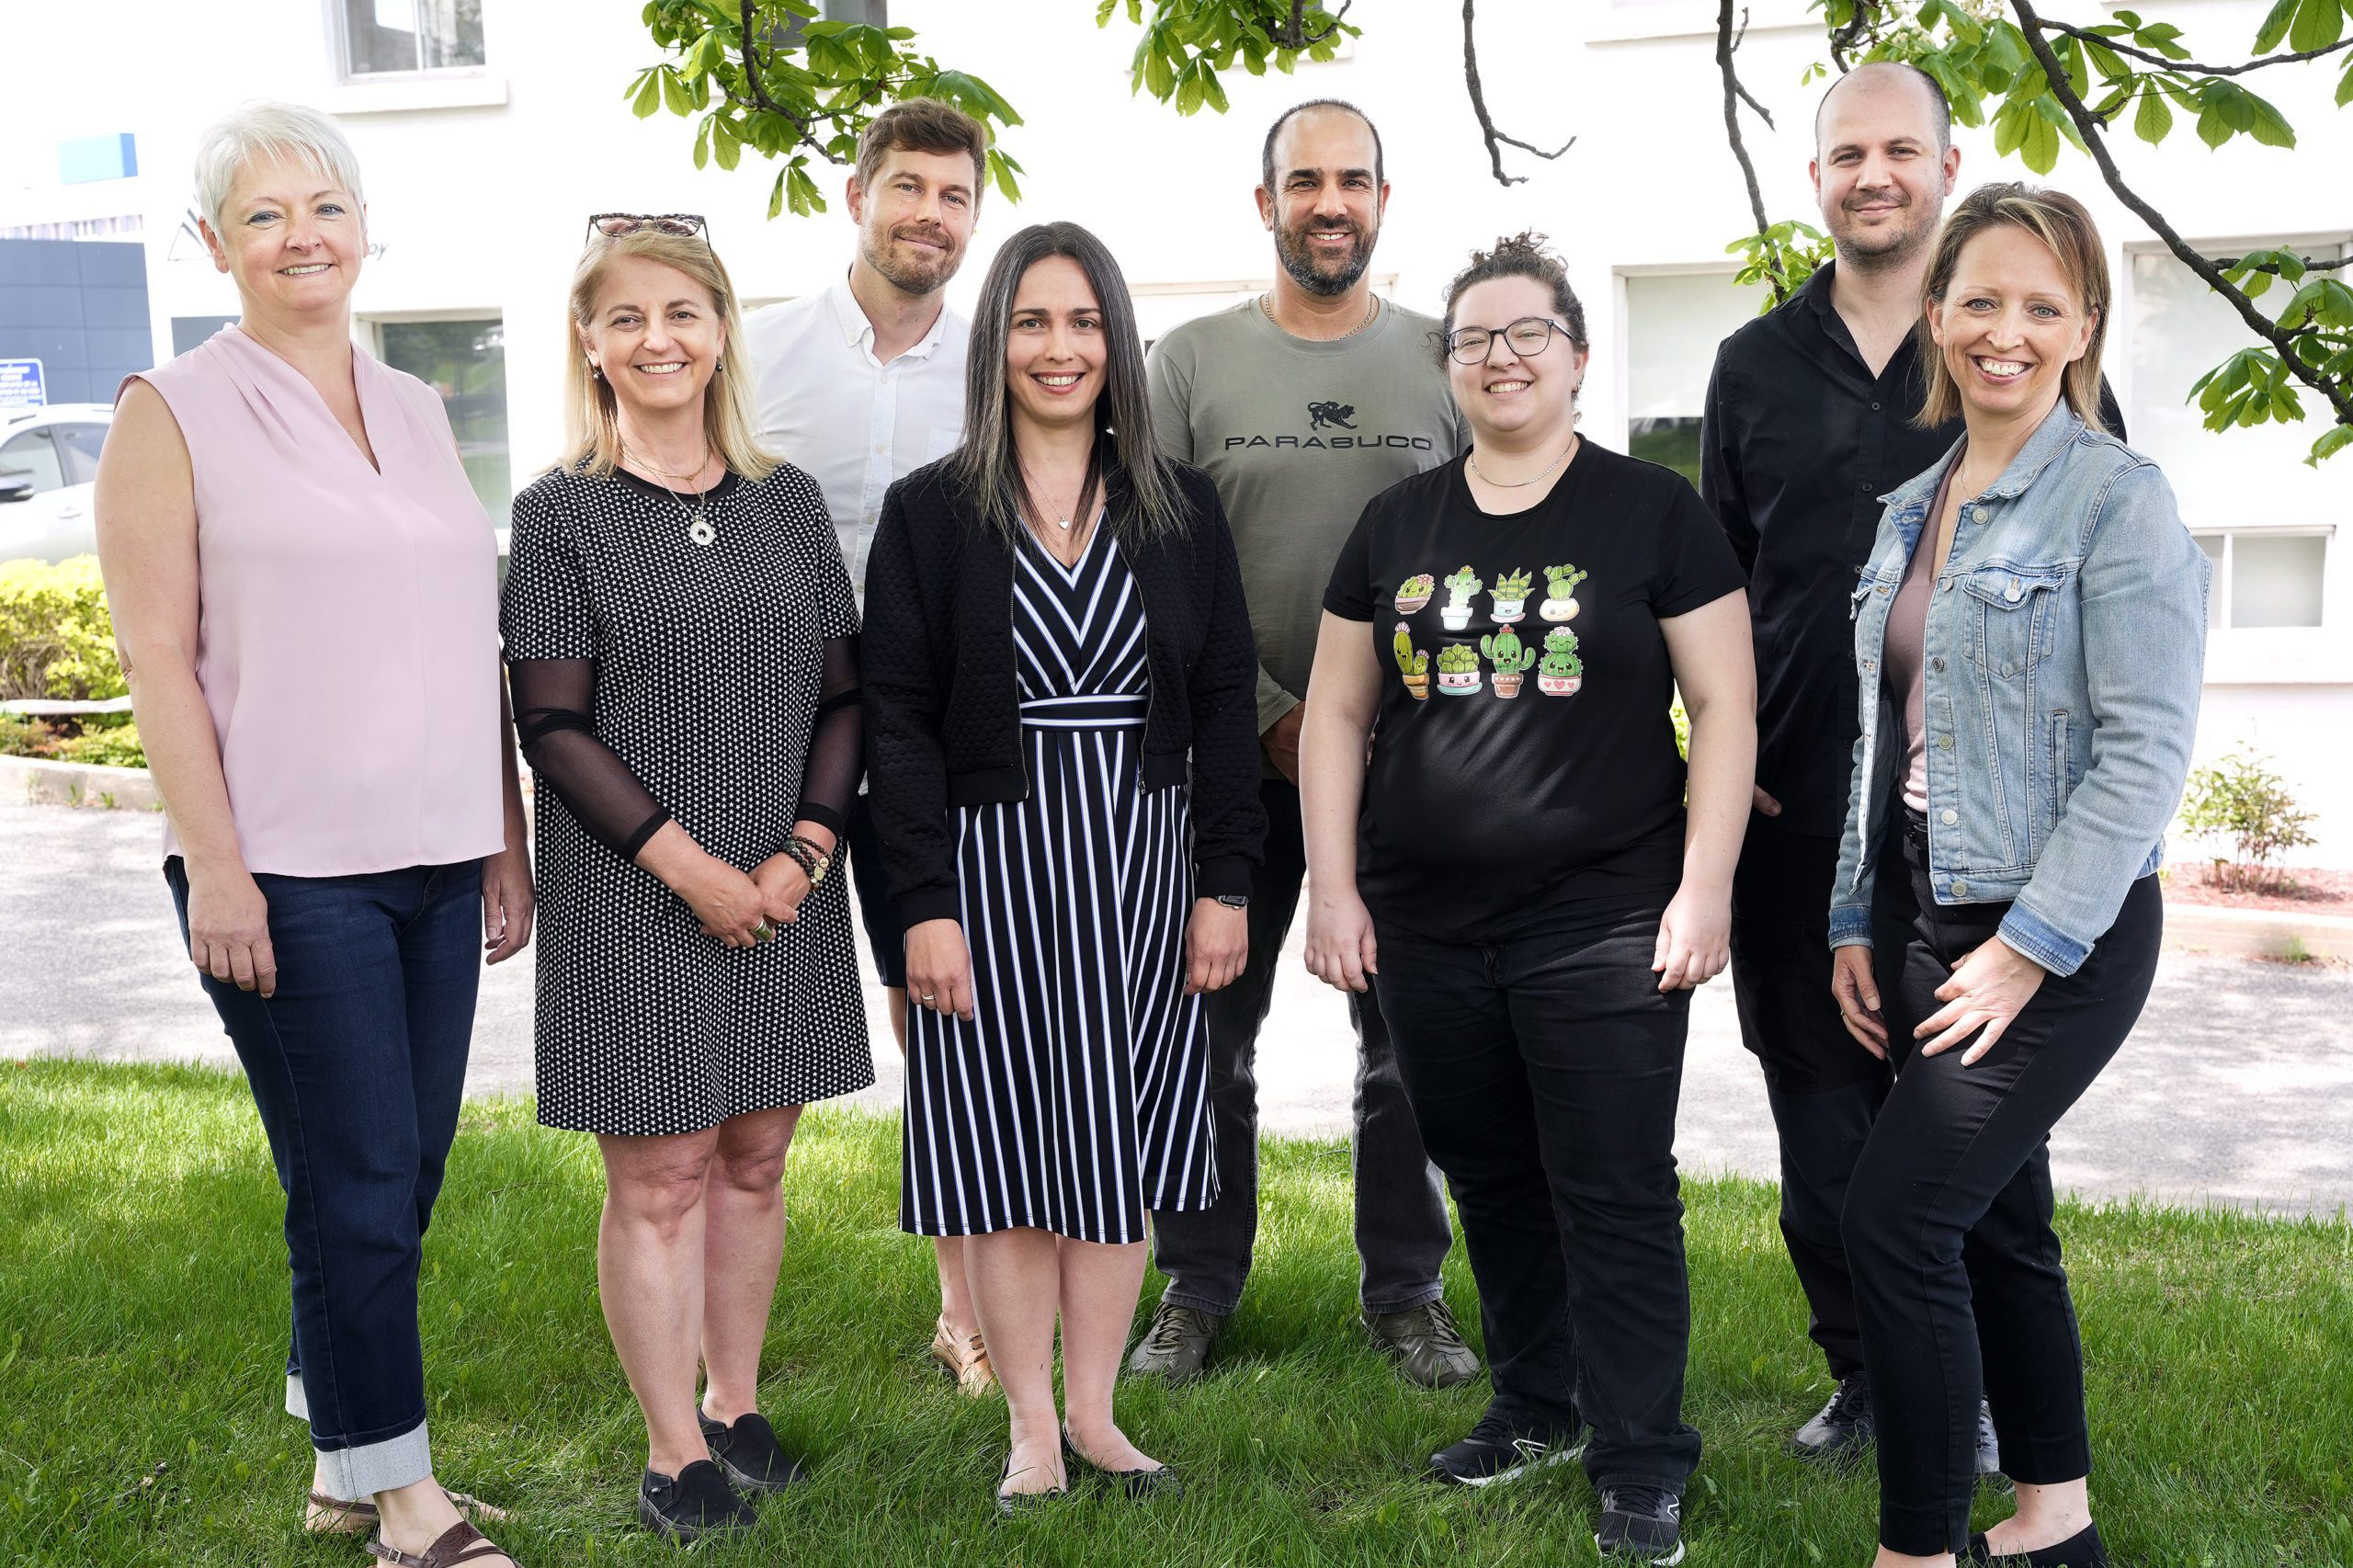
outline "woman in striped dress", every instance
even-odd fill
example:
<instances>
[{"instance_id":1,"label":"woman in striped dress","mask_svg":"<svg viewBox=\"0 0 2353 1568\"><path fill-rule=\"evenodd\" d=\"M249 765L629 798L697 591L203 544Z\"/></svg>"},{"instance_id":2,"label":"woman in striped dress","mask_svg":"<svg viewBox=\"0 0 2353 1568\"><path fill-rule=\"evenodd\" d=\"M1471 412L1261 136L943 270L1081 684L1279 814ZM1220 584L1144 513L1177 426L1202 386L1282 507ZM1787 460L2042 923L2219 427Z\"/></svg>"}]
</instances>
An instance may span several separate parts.
<instances>
[{"instance_id":1,"label":"woman in striped dress","mask_svg":"<svg viewBox=\"0 0 2353 1568\"><path fill-rule=\"evenodd\" d=\"M1160 457L1152 440L1140 346L1117 264L1086 230L1057 222L1014 235L991 269L973 326L964 448L892 487L870 558L865 665L872 803L894 898L906 923L910 1008L902 1224L915 1234L968 1236L976 1310L1011 1412L1011 1452L997 1494L1005 1511L1065 1489L1065 1455L1142 1494L1174 1490L1176 1476L1130 1441L1112 1419L1111 1388L1141 1287L1149 1212L1205 1208L1217 1194L1200 994L1234 980L1245 957L1248 882L1266 827L1256 789L1256 663L1231 538L1208 477ZM1066 1422L1056 1422L1051 1362L1060 1319Z\"/></svg>"}]
</instances>

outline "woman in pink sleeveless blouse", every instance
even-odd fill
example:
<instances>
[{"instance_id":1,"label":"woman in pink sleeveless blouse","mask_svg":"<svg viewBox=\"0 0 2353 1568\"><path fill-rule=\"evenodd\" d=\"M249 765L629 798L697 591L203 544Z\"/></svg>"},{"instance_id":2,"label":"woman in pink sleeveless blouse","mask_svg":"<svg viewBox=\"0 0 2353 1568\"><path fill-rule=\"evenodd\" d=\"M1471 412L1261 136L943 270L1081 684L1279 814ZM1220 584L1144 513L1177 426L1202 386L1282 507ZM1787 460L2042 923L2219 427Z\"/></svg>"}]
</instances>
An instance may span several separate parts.
<instances>
[{"instance_id":1,"label":"woman in pink sleeveless blouse","mask_svg":"<svg viewBox=\"0 0 2353 1568\"><path fill-rule=\"evenodd\" d=\"M241 296L241 321L166 365L125 382L97 482L99 553L137 718L167 810L165 869L196 967L245 1069L287 1197L293 1322L287 1409L310 1422L316 1461L305 1527L352 1533L376 1527L369 1551L404 1568L512 1568L467 1519L499 1516L433 1481L415 1299L423 1238L456 1127L478 985L477 938L495 963L523 948L532 921L529 867L500 675L494 541L436 392L353 347L348 297L367 249L359 176L345 138L315 110L257 104L209 130L199 149L198 192L207 245Z\"/></svg>"}]
</instances>

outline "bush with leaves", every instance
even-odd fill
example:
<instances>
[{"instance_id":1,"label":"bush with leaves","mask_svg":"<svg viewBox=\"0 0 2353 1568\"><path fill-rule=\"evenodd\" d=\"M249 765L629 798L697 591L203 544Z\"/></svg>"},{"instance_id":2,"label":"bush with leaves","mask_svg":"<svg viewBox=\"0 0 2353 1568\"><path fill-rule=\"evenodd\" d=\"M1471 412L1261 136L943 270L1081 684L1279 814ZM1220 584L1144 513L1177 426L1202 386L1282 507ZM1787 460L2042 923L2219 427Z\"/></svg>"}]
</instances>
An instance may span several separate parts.
<instances>
[{"instance_id":1,"label":"bush with leaves","mask_svg":"<svg viewBox=\"0 0 2353 1568\"><path fill-rule=\"evenodd\" d=\"M0 700L32 699L91 699L125 696L129 690L116 652L113 630L96 557L85 555L54 564L25 559L0 563Z\"/></svg>"},{"instance_id":2,"label":"bush with leaves","mask_svg":"<svg viewBox=\"0 0 2353 1568\"><path fill-rule=\"evenodd\" d=\"M2289 884L2283 872L2270 863L2279 853L2315 842L2309 829L2316 816L2298 805L2282 778L2267 767L2268 759L2243 744L2212 766L2191 772L2180 817L2183 824L2200 838L2227 840L2236 851L2236 864L2226 857L2213 857L2209 880L2219 886L2244 891L2275 891Z\"/></svg>"}]
</instances>

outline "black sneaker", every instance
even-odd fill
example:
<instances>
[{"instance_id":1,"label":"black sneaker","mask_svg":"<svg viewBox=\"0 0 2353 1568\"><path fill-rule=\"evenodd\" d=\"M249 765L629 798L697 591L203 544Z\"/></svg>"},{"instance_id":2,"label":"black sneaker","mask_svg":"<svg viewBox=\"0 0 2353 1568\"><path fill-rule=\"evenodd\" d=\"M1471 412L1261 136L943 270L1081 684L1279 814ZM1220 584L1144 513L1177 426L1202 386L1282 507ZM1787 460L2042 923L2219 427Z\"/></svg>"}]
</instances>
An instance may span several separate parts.
<instances>
[{"instance_id":1,"label":"black sneaker","mask_svg":"<svg viewBox=\"0 0 2353 1568\"><path fill-rule=\"evenodd\" d=\"M1960 1559L1963 1564L1986 1564L2000 1568L2111 1568L2096 1524L2065 1541L2052 1546L2018 1554L1996 1554L1992 1551L1984 1532L1972 1535L1967 1552Z\"/></svg>"},{"instance_id":2,"label":"black sneaker","mask_svg":"<svg viewBox=\"0 0 2353 1568\"><path fill-rule=\"evenodd\" d=\"M1629 1483L1600 1488L1601 1517L1595 1541L1602 1558L1657 1565L1661 1568L1682 1562L1685 1553L1679 1536L1680 1496L1673 1491L1656 1485Z\"/></svg>"},{"instance_id":3,"label":"black sneaker","mask_svg":"<svg viewBox=\"0 0 2353 1568\"><path fill-rule=\"evenodd\" d=\"M1875 1423L1868 1373L1859 1370L1842 1379L1827 1404L1790 1438L1790 1449L1800 1458L1817 1462L1841 1462L1853 1458L1870 1446L1875 1437Z\"/></svg>"},{"instance_id":4,"label":"black sneaker","mask_svg":"<svg viewBox=\"0 0 2353 1568\"><path fill-rule=\"evenodd\" d=\"M639 1502L639 1521L650 1531L683 1544L706 1535L751 1528L757 1521L752 1507L732 1488L725 1475L710 1460L697 1460L684 1467L676 1478L648 1470L643 1473Z\"/></svg>"},{"instance_id":5,"label":"black sneaker","mask_svg":"<svg viewBox=\"0 0 2353 1568\"><path fill-rule=\"evenodd\" d=\"M806 1478L804 1469L780 1449L769 1422L756 1413L747 1413L730 1426L697 1410L701 1431L717 1464L734 1485L756 1492L777 1493Z\"/></svg>"},{"instance_id":6,"label":"black sneaker","mask_svg":"<svg viewBox=\"0 0 2353 1568\"><path fill-rule=\"evenodd\" d=\"M1450 1484L1477 1487L1511 1481L1546 1467L1573 1460L1584 1449L1574 1429L1565 1431L1549 1426L1525 1426L1490 1410L1465 1438L1429 1457L1428 1467L1433 1477Z\"/></svg>"}]
</instances>

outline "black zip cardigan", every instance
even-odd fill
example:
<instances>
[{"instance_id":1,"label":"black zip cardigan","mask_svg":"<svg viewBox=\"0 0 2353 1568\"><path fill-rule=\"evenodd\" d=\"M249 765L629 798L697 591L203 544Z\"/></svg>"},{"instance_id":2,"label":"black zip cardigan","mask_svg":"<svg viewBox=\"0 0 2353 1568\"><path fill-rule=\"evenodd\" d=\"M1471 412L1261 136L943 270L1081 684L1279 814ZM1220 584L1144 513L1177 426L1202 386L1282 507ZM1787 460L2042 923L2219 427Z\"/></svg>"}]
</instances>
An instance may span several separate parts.
<instances>
[{"instance_id":1,"label":"black zip cardigan","mask_svg":"<svg viewBox=\"0 0 2353 1568\"><path fill-rule=\"evenodd\" d=\"M890 486L870 551L861 659L870 801L897 913L904 925L961 915L951 807L1022 801L1029 793L1011 623L1014 555L952 480L949 457L918 469ZM1211 480L1198 468L1174 467L1193 521L1182 535L1139 543L1114 540L1138 585L1146 615L1150 688L1140 789L1158 790L1189 782L1197 897L1248 892L1266 834L1256 717L1256 658L1232 536ZM1116 475L1107 489L1113 517L1127 502Z\"/></svg>"}]
</instances>

